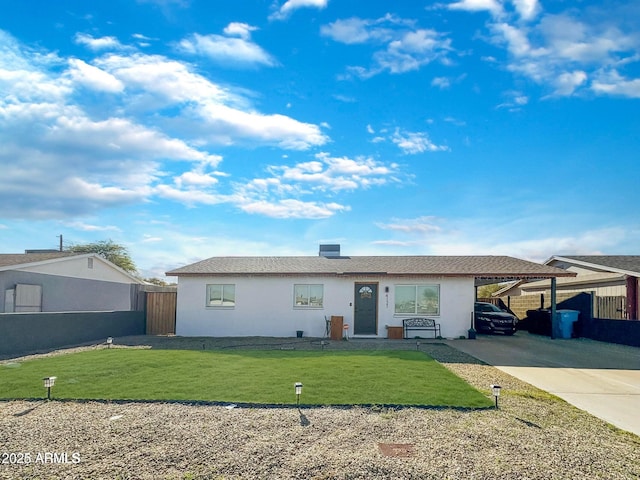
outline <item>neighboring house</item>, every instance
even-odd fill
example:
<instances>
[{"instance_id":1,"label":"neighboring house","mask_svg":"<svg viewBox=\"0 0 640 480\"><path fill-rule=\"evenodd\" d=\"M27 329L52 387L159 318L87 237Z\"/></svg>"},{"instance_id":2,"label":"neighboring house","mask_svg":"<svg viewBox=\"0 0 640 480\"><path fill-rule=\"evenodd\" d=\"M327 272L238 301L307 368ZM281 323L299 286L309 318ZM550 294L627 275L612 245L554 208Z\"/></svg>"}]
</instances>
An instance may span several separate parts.
<instances>
[{"instance_id":1,"label":"neighboring house","mask_svg":"<svg viewBox=\"0 0 640 480\"><path fill-rule=\"evenodd\" d=\"M319 256L289 257L214 257L171 271L166 275L178 277L176 334L188 336L294 336L297 330L303 330L305 336L322 337L325 333L325 318L335 315L343 317L351 336L387 337L386 326L401 326L405 317L431 317L440 323L442 336L452 338L466 335L470 327L477 285L517 279L536 279L576 275L565 270L504 256L340 256L338 245L321 246Z\"/></svg>"},{"instance_id":2,"label":"neighboring house","mask_svg":"<svg viewBox=\"0 0 640 480\"><path fill-rule=\"evenodd\" d=\"M10 313L19 312L61 312L84 311L114 311L135 310L139 286L146 283L96 254L78 254L66 252L27 253L23 254L0 254L0 312Z\"/></svg>"},{"instance_id":3,"label":"neighboring house","mask_svg":"<svg viewBox=\"0 0 640 480\"><path fill-rule=\"evenodd\" d=\"M622 297L626 298L624 308L627 313L623 316L630 319L639 319L638 300L640 269L640 256L626 255L606 256L602 255L584 256L562 255L564 256L553 256L543 264L563 269L575 273L576 277L568 278L557 278L557 293L572 293L593 292L596 297ZM531 282L522 280L508 285L492 295L496 297L548 294L550 290L550 280Z\"/></svg>"}]
</instances>

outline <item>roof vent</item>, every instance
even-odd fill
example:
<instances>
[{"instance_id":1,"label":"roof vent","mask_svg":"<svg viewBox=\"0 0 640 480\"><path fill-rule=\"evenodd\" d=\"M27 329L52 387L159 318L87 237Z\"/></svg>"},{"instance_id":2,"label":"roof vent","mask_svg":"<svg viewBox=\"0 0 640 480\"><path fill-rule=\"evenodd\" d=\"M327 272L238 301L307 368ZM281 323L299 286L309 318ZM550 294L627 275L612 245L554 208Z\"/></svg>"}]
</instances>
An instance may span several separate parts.
<instances>
[{"instance_id":1,"label":"roof vent","mask_svg":"<svg viewBox=\"0 0 640 480\"><path fill-rule=\"evenodd\" d=\"M340 244L320 244L319 249L319 256L330 258L340 257Z\"/></svg>"}]
</instances>

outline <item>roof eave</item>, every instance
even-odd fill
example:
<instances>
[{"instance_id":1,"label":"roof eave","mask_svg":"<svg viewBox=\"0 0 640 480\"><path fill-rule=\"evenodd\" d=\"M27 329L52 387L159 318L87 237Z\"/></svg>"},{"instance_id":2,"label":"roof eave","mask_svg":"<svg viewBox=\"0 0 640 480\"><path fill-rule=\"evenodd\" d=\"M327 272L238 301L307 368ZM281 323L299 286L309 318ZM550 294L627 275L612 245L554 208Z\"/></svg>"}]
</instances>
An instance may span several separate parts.
<instances>
[{"instance_id":1,"label":"roof eave","mask_svg":"<svg viewBox=\"0 0 640 480\"><path fill-rule=\"evenodd\" d=\"M311 272L297 271L299 272L188 272L168 271L164 275L177 277L220 276L228 277L233 276L295 276L360 276L364 275L375 276L421 276L444 277L460 277L494 279L546 279L560 277L575 277L577 273L568 271L541 273L483 273L463 272L459 273L451 272L377 272L360 271L328 272L317 271Z\"/></svg>"},{"instance_id":2,"label":"roof eave","mask_svg":"<svg viewBox=\"0 0 640 480\"><path fill-rule=\"evenodd\" d=\"M630 276L635 277L640 277L640 272L635 272L630 270L622 269L618 268L586 261L573 259L569 257L557 256L553 256L545 262L545 266L555 260L571 263L582 266L596 268L602 270L608 270L612 272L619 273Z\"/></svg>"}]
</instances>

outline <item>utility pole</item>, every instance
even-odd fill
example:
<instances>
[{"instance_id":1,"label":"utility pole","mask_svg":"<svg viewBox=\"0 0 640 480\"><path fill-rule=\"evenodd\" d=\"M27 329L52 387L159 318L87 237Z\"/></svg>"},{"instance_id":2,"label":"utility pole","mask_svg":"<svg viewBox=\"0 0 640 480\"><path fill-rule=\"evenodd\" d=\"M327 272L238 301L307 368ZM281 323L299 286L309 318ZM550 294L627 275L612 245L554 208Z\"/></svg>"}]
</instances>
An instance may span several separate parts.
<instances>
[{"instance_id":1,"label":"utility pole","mask_svg":"<svg viewBox=\"0 0 640 480\"><path fill-rule=\"evenodd\" d=\"M62 252L63 250L63 236L61 233L59 236L58 234L59 240L59 251Z\"/></svg>"}]
</instances>

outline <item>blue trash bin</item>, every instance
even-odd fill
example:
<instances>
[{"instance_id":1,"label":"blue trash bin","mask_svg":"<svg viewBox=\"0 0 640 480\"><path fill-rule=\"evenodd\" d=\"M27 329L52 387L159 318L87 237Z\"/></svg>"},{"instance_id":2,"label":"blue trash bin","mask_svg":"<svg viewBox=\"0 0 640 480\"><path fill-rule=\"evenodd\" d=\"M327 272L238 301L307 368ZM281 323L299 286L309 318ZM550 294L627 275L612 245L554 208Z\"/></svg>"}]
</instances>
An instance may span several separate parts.
<instances>
[{"instance_id":1,"label":"blue trash bin","mask_svg":"<svg viewBox=\"0 0 640 480\"><path fill-rule=\"evenodd\" d=\"M560 331L560 338L568 339L572 338L573 326L577 320L580 312L575 310L562 309L556 311L558 318L559 327Z\"/></svg>"}]
</instances>

